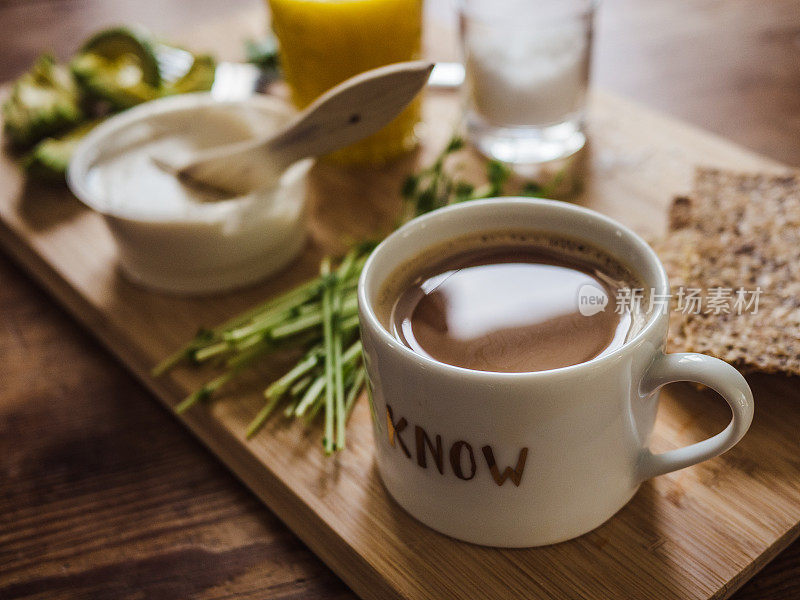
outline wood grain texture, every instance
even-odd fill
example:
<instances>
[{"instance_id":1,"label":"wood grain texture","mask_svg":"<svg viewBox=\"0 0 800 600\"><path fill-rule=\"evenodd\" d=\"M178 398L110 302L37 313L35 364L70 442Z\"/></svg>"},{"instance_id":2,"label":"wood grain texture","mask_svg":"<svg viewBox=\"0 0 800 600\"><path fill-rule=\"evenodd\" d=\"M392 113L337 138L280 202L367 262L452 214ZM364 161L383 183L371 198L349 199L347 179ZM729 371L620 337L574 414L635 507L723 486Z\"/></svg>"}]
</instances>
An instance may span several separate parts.
<instances>
[{"instance_id":1,"label":"wood grain texture","mask_svg":"<svg viewBox=\"0 0 800 600\"><path fill-rule=\"evenodd\" d=\"M718 460L649 482L621 513L598 530L574 541L542 549L501 551L451 541L412 520L386 496L373 466L370 416L364 401L357 406L349 427L348 450L326 460L319 447L319 431L275 420L249 444L244 441L244 430L263 400L247 386L229 391L225 400L188 412L181 420L363 598L431 598L518 597L532 589L547 597L573 597L680 598L724 597L791 541L800 529L800 492L795 432L800 425L800 404L785 405L790 385L784 380L766 380L756 391L760 407L755 426L742 444ZM311 197L312 243L302 258L279 277L235 295L198 299L184 299L151 293L128 284L117 272L114 245L99 216L81 208L63 190L48 193L26 186L15 165L5 160L0 167L5 192L0 200L0 242L168 406L172 406L209 375L186 369L171 377L153 380L147 370L202 325L214 323L315 273L321 253L340 250L342 237L362 237L387 228L399 209L398 185L415 160L427 161L449 136L459 100L453 94L430 94L426 103L427 147L405 161L380 171L344 170L321 164L313 170ZM670 195L687 190L695 163L746 169L783 170L783 166L615 97L600 93L593 95L590 119L592 145L584 159L585 193L577 200L619 219L647 236L661 231ZM656 449L675 447L709 435L723 426L726 414L722 404L684 386L667 395L655 439ZM263 377L274 378L287 365L276 362L263 366ZM465 171L478 167L468 156Z\"/></svg>"},{"instance_id":2,"label":"wood grain texture","mask_svg":"<svg viewBox=\"0 0 800 600\"><path fill-rule=\"evenodd\" d=\"M800 0L677 0L670 2L655 0L602 0L597 14L592 62L592 79L596 84L688 122L793 166L800 166L800 43ZM434 0L428 5L437 21L449 22L449 32L440 30L428 37L428 47L436 56L451 59L456 56L455 24L448 0Z\"/></svg>"},{"instance_id":3,"label":"wood grain texture","mask_svg":"<svg viewBox=\"0 0 800 600\"><path fill-rule=\"evenodd\" d=\"M0 586L15 582L13 591L1 586L0 597L147 598L204 597L350 597L337 580L273 518L172 422L170 415L153 404L148 395L0 255L0 343L4 366L0 396L0 454L15 460L0 460ZM723 3L695 0L668 4L630 0L609 0L603 4L595 65L598 80L790 163L800 165L797 43L797 1L758 3L735 0ZM63 55L102 23L139 20L168 33L221 14L220 3L198 1L189 12L181 2L38 1L5 3L0 8L3 56L0 69L6 77L19 71L41 50L50 46ZM743 599L800 597L800 543L796 543L733 597ZM107 562L102 545L108 520L120 535L106 543L136 559ZM233 15L234 31L259 31L261 20L231 14L233 3L225 3L225 20ZM213 47L224 47L225 56L236 57L239 36L221 36L210 24L206 29L216 36ZM156 509L142 510L136 499L152 489L162 490ZM208 504L207 518L194 521L182 518L187 507ZM267 546L254 563L246 561L253 539ZM58 206L54 220L71 217L75 206ZM187 560L162 560L165 549L186 554ZM161 467L160 454L174 456L175 469ZM212 494L197 492L206 478L215 482ZM26 505L37 509L24 520L16 517ZM792 400L796 394L782 385L773 389ZM194 545L209 551L202 557L187 551ZM94 454L117 457L100 466ZM20 561L10 573L5 568L11 559ZM103 510L98 518L83 518L83 514ZM185 36L196 47L201 36ZM608 19L617 19L620 25L609 28ZM158 451L145 453L148 443Z\"/></svg>"},{"instance_id":4,"label":"wood grain texture","mask_svg":"<svg viewBox=\"0 0 800 600\"><path fill-rule=\"evenodd\" d=\"M114 361L21 272L4 260L0 265L0 352L7 367L4 371L0 426L0 598L224 598L234 594L243 598L352 598L352 594L272 515L216 461L206 459L195 441Z\"/></svg>"}]
</instances>

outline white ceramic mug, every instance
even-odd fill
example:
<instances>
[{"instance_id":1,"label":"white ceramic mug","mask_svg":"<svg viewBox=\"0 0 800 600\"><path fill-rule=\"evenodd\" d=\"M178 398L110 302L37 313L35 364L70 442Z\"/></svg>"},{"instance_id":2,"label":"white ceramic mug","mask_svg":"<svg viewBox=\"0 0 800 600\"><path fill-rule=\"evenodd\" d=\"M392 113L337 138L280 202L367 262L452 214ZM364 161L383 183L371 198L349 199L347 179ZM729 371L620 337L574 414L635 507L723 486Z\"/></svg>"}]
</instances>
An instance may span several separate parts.
<instances>
[{"instance_id":1,"label":"white ceramic mug","mask_svg":"<svg viewBox=\"0 0 800 600\"><path fill-rule=\"evenodd\" d=\"M389 333L377 316L375 303L382 286L398 266L446 240L477 232L527 229L585 241L604 250L638 275L642 283L661 297L670 293L666 273L654 251L631 230L596 212L570 204L535 199L507 198L469 202L441 209L411 221L389 236L373 253L363 269L358 292L362 336L369 379L379 471L387 490L410 514L439 532L474 543L506 547L524 547L554 543L582 535L603 523L627 503L644 480L713 458L734 446L747 431L753 416L752 394L742 375L721 360L698 354L665 354L668 311L653 310L643 328L621 347L608 354L580 364L547 371L524 373L503 373L476 371L441 363L412 351ZM717 390L729 404L734 417L724 431L704 441L660 454L652 454L647 446L656 417L659 387L674 381L696 381Z\"/></svg>"}]
</instances>

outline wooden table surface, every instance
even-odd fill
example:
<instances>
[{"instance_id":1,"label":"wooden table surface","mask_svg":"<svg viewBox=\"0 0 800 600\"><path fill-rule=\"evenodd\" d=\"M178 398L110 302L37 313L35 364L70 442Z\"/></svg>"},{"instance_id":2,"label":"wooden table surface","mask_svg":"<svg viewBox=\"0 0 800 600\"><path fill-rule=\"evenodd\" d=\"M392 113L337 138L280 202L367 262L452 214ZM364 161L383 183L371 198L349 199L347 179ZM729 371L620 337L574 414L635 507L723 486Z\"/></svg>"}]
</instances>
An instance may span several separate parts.
<instances>
[{"instance_id":1,"label":"wooden table surface","mask_svg":"<svg viewBox=\"0 0 800 600\"><path fill-rule=\"evenodd\" d=\"M117 364L17 267L0 253L0 469L0 598L147 598L354 598L353 594ZM598 23L594 73L596 83L683 118L788 164L800 166L800 2L796 0L726 0L605 0ZM90 32L109 23L138 21L165 35L243 9L253 9L254 0L193 0L192 5L175 0L5 0L0 6L0 81L16 75L46 48L64 57ZM739 600L800 597L800 545L798 541L732 597ZM228 40L233 49L240 41Z\"/></svg>"}]
</instances>

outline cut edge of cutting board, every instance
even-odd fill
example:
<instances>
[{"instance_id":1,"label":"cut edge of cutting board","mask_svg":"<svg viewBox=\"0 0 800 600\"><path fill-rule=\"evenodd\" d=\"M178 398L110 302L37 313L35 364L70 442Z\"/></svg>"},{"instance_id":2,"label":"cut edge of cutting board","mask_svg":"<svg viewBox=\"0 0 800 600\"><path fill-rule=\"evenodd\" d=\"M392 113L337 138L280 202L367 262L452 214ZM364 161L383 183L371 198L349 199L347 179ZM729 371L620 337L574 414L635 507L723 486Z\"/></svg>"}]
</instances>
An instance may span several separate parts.
<instances>
[{"instance_id":1,"label":"cut edge of cutting board","mask_svg":"<svg viewBox=\"0 0 800 600\"><path fill-rule=\"evenodd\" d=\"M109 351L119 363L150 391L172 416L178 418L205 447L307 545L361 597L369 600L394 599L402 600L403 596L386 582L371 565L348 544L342 544L337 548L330 548L319 535L315 535L315 529L327 527L323 519L304 502L287 502L286 496L290 495L283 483L268 466L262 463L207 411L193 411L179 415L174 412L174 405L165 398L182 396L180 390L166 378L153 378L146 360L132 356L131 348L120 342L92 305L87 312L85 302L77 291L50 265L30 247L0 218L0 243L7 253L44 291L55 299L68 313ZM368 582L364 577L365 572L371 576ZM303 508L302 514L297 509L298 503ZM343 561L342 551L348 554Z\"/></svg>"},{"instance_id":2,"label":"cut edge of cutting board","mask_svg":"<svg viewBox=\"0 0 800 600\"><path fill-rule=\"evenodd\" d=\"M369 562L345 542L334 548L325 543L323 536L315 535L317 528L328 527L322 518L301 501L302 512L297 511L297 501L287 501L288 492L280 479L226 429L220 426L210 411L196 411L179 415L173 412L174 405L165 399L180 393L169 380L153 378L143 360L137 365L127 358L130 349L123 349L108 327L97 325L102 319L84 310L83 300L67 281L0 220L0 243L14 261L24 270L78 322L109 351L119 363L153 394L166 410L179 419L200 442L264 504L360 597L366 600L402 600L406 597L390 584ZM710 600L726 600L800 537L800 521L776 540L764 552L710 597Z\"/></svg>"},{"instance_id":3,"label":"cut edge of cutting board","mask_svg":"<svg viewBox=\"0 0 800 600\"><path fill-rule=\"evenodd\" d=\"M179 416L196 437L200 440L325 562L363 598L406 598L376 570L367 557L361 555L348 544L340 542L334 547L326 542L323 536L315 535L318 528L327 526L322 518L300 499L299 503L278 477L225 428L220 426L210 411L202 410ZM86 302L77 290L50 264L32 249L19 234L0 219L0 241L13 258L108 349L171 411L172 405L166 399L180 393L167 379L156 380L150 376L148 360L122 341L104 319L96 307ZM800 535L800 522L778 538L759 556L715 593L711 598L727 598ZM768 168L789 169L779 163L694 128L624 100L625 105L659 119L666 125L673 123L694 135L701 136ZM617 102L617 98L605 92L599 94L603 102Z\"/></svg>"}]
</instances>

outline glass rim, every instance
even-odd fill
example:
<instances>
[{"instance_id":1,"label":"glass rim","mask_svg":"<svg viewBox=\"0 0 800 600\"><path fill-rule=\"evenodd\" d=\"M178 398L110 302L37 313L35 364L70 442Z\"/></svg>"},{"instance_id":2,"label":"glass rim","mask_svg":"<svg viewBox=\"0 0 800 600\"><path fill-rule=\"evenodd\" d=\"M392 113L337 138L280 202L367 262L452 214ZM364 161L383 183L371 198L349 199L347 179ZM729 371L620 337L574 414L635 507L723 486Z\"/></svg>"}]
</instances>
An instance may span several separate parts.
<instances>
[{"instance_id":1,"label":"glass rim","mask_svg":"<svg viewBox=\"0 0 800 600\"><path fill-rule=\"evenodd\" d=\"M551 6L560 7L551 15L541 16L541 10L533 7L523 15L515 14L491 14L498 11L486 11L482 14L476 14L474 10L470 10L467 5L477 0L455 0L456 10L458 16L484 23L502 23L507 24L511 23L521 26L529 25L531 20L548 23L553 23L586 16L593 17L602 0L582 0L574 3L580 6L568 7L562 7L565 3L554 1ZM481 0L485 6L497 6L497 0Z\"/></svg>"}]
</instances>

